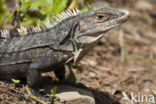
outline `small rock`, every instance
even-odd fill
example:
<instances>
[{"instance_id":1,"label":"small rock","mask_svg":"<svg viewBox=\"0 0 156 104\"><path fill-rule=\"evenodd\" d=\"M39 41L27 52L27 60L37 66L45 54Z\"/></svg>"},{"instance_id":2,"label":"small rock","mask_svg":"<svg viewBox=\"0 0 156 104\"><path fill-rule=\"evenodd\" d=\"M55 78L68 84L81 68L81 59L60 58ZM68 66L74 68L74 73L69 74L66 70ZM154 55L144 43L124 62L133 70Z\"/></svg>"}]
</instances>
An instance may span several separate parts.
<instances>
[{"instance_id":1,"label":"small rock","mask_svg":"<svg viewBox=\"0 0 156 104\"><path fill-rule=\"evenodd\" d=\"M95 101L92 93L86 90L79 88L72 87L67 85L59 85L58 88L56 95L58 97L59 97L61 102L67 102L64 104L95 104Z\"/></svg>"}]
</instances>

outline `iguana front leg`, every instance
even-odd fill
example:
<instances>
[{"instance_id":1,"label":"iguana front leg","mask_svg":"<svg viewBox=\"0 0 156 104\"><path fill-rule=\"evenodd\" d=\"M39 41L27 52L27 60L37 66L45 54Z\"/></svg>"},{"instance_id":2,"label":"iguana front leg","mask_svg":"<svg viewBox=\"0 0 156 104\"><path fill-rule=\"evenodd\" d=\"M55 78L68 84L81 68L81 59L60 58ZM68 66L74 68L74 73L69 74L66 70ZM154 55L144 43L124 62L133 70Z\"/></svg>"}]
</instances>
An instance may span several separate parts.
<instances>
[{"instance_id":1,"label":"iguana front leg","mask_svg":"<svg viewBox=\"0 0 156 104\"><path fill-rule=\"evenodd\" d=\"M27 83L29 87L36 88L39 86L40 77L40 73L43 72L49 72L53 70L57 70L58 66L60 65L60 61L54 56L45 56L41 57L36 60L30 64L30 67L27 73Z\"/></svg>"},{"instance_id":2,"label":"iguana front leg","mask_svg":"<svg viewBox=\"0 0 156 104\"><path fill-rule=\"evenodd\" d=\"M31 93L32 91L32 94L44 100L45 100L45 98L38 94L37 93L35 90L36 89L40 88L39 87L40 82L41 72L48 72L54 70L54 71L56 75L61 81L64 80L65 76L64 73L65 75L65 69L63 63L62 64L61 59L57 59L57 57L56 57L52 55L53 56L47 56L41 57L36 60L30 64L30 67L27 73L27 80L28 88L29 86Z\"/></svg>"}]
</instances>

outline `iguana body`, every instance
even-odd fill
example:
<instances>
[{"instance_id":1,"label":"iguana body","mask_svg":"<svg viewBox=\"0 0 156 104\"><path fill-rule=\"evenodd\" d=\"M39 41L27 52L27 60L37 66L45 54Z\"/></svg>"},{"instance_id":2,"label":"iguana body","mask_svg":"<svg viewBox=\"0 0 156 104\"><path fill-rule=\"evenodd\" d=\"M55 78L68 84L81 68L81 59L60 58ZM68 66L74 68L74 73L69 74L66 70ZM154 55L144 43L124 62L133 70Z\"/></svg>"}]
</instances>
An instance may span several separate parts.
<instances>
[{"instance_id":1,"label":"iguana body","mask_svg":"<svg viewBox=\"0 0 156 104\"><path fill-rule=\"evenodd\" d=\"M127 11L119 9L113 9L104 8L97 10L93 10L85 13L81 13L77 10L70 11L66 11L62 13L55 17L55 21L44 26L47 28L38 27L33 27L35 31L28 32L28 30L19 30L14 36L13 32L1 31L0 48L0 79L20 78L27 77L27 82L29 87L34 88L38 86L41 72L48 72L54 70L57 77L61 80L63 80L65 71L64 66L66 63L70 63L75 64L80 61L81 58L87 54L96 43L103 35L107 31L123 23L127 19L129 14ZM23 37L21 33L25 34ZM9 36L10 38L6 37Z\"/></svg>"}]
</instances>

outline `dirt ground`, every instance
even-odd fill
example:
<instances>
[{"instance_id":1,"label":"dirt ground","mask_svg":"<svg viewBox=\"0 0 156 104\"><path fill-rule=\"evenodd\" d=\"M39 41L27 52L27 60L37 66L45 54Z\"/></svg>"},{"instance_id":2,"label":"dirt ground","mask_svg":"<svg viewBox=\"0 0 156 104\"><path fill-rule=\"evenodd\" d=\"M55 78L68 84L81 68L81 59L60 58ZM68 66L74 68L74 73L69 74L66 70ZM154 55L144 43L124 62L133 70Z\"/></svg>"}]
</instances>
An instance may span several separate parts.
<instances>
[{"instance_id":1,"label":"dirt ground","mask_svg":"<svg viewBox=\"0 0 156 104\"><path fill-rule=\"evenodd\" d=\"M108 6L126 9L130 11L131 15L130 19L125 23L119 27L107 33L97 45L81 62L81 70L74 70L77 80L77 81L82 83L88 87L95 97L96 101L96 104L156 104L156 46L155 48L156 42L156 0L118 0L118 2L115 0L98 0L92 5L95 7L106 7ZM26 99L20 94L8 89L0 90L0 100L1 104L38 104L30 99ZM0 82L0 85L7 86L22 92L24 92L24 85L16 85L10 82ZM131 102L126 100L122 100L124 93L128 96ZM152 95L154 97L155 103L150 103L149 101ZM136 102L131 100L132 98L132 92L136 97ZM144 94L148 97L143 98ZM54 73L48 73L49 75Z\"/></svg>"}]
</instances>

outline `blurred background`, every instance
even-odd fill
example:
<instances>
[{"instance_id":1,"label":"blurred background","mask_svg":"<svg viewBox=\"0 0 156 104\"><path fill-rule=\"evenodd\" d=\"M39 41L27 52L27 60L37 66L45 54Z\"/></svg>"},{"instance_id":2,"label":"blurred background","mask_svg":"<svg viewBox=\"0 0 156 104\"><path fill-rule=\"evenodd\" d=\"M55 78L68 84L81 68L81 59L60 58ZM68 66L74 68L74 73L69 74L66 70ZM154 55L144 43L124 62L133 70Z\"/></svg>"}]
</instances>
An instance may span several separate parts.
<instances>
[{"instance_id":1,"label":"blurred background","mask_svg":"<svg viewBox=\"0 0 156 104\"><path fill-rule=\"evenodd\" d=\"M136 94L153 94L156 98L156 0L0 0L0 29L9 28L18 28L21 26L26 26L35 25L39 23L41 24L45 22L60 12L66 9L70 9L77 8L84 12L89 10L94 9L105 7L115 8L119 8L127 10L130 12L130 17L128 21L117 28L107 33L97 45L81 62L81 66L78 70L74 70L75 75L78 81L86 85L93 93L95 97L97 104L129 104L126 102L121 101L122 96L122 92L129 94L132 92ZM136 103L139 104L147 104L146 102L144 103Z\"/></svg>"}]
</instances>

